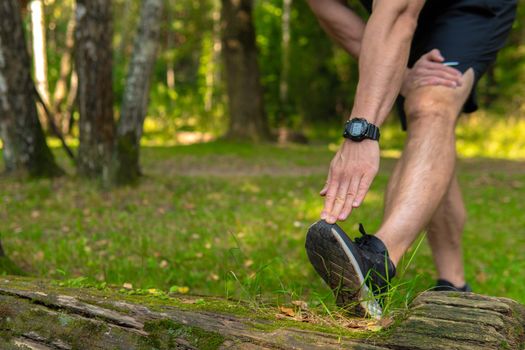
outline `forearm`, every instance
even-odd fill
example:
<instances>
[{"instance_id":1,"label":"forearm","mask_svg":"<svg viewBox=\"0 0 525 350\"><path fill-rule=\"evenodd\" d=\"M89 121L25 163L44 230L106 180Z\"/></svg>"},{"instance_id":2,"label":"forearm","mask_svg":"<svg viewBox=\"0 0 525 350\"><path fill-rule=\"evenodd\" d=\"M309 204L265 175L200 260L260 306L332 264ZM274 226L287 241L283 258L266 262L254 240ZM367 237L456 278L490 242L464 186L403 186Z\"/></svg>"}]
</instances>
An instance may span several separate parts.
<instances>
[{"instance_id":1,"label":"forearm","mask_svg":"<svg viewBox=\"0 0 525 350\"><path fill-rule=\"evenodd\" d=\"M356 59L359 57L363 36L365 29L365 23L361 18L345 5L343 1L337 0L308 0L309 5L316 16L320 24L330 37L334 40Z\"/></svg>"},{"instance_id":2,"label":"forearm","mask_svg":"<svg viewBox=\"0 0 525 350\"><path fill-rule=\"evenodd\" d=\"M365 28L359 58L359 71L360 75L352 112L352 117L362 117L377 125L381 125L388 115L399 92L405 73L411 42L417 23L419 13L424 4L424 0L376 0L374 10Z\"/></svg>"}]
</instances>

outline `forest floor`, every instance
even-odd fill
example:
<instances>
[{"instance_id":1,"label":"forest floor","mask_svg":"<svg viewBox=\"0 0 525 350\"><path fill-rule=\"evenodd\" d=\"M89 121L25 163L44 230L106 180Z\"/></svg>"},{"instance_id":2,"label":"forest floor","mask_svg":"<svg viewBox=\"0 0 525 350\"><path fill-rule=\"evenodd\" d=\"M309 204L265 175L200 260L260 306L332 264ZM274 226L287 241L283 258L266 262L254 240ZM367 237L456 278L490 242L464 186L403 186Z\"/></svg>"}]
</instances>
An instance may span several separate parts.
<instances>
[{"instance_id":1,"label":"forest floor","mask_svg":"<svg viewBox=\"0 0 525 350\"><path fill-rule=\"evenodd\" d=\"M281 304L296 300L304 300L322 310L333 310L333 296L309 264L304 248L304 238L308 227L318 219L323 202L318 193L325 180L327 168L334 150L326 145L288 146L235 144L220 142L184 146L164 147L144 147L142 161L145 175L138 187L119 188L112 191L103 190L97 183L86 182L71 176L53 180L33 180L23 183L14 179L0 178L0 235L8 256L30 275L66 280L71 284L112 284L146 290L150 288L195 294L231 296L255 303L269 302ZM523 253L525 220L525 162L493 159L470 158L459 160L459 176L466 202L469 217L464 237L467 280L476 292L513 298L525 304L525 257ZM393 308L402 307L418 293L431 287L436 276L428 246L422 235L398 270L398 276L394 282ZM342 226L351 237L358 236L357 226L361 221L371 233L381 224L382 196L394 158L383 158L381 169L365 202Z\"/></svg>"}]
</instances>

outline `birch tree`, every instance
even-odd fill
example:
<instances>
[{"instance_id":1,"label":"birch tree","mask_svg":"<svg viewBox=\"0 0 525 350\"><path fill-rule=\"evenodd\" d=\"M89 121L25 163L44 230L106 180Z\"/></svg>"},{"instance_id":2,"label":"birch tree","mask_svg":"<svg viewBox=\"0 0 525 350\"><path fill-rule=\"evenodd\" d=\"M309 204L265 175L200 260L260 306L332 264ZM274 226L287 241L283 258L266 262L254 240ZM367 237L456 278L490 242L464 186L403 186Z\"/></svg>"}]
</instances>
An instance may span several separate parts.
<instances>
[{"instance_id":1,"label":"birch tree","mask_svg":"<svg viewBox=\"0 0 525 350\"><path fill-rule=\"evenodd\" d=\"M27 50L21 15L20 3L16 0L2 0L0 4L0 62L0 134L3 144L3 157L7 172L27 174L31 176L56 176L64 173L56 163L54 157L47 144L37 113L35 99L35 87L30 72L30 58Z\"/></svg>"},{"instance_id":2,"label":"birch tree","mask_svg":"<svg viewBox=\"0 0 525 350\"><path fill-rule=\"evenodd\" d=\"M37 90L45 103L49 106L49 94L47 70L46 39L44 17L44 5L42 0L33 0L29 3L31 18L31 31L32 35L33 57L35 82Z\"/></svg>"},{"instance_id":3,"label":"birch tree","mask_svg":"<svg viewBox=\"0 0 525 350\"><path fill-rule=\"evenodd\" d=\"M140 140L143 132L143 125L147 112L149 97L151 76L156 59L159 43L162 8L162 0L144 0L141 12L141 17L134 45L133 53L126 82L120 118L117 129L116 145L112 165L112 179L114 183L121 184L134 183L141 174L139 163Z\"/></svg>"}]
</instances>

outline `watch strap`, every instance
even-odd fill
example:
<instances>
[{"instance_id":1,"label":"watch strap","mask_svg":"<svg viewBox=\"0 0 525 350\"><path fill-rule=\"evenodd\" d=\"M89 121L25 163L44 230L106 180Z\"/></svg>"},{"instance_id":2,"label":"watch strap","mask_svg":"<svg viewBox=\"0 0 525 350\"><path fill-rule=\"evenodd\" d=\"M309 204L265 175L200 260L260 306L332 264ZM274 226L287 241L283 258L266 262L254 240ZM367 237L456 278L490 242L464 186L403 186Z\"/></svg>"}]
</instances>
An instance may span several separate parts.
<instances>
[{"instance_id":1,"label":"watch strap","mask_svg":"<svg viewBox=\"0 0 525 350\"><path fill-rule=\"evenodd\" d=\"M365 133L365 137L370 139L378 141L380 137L380 132L378 127L370 123L368 123L368 125L367 129Z\"/></svg>"}]
</instances>

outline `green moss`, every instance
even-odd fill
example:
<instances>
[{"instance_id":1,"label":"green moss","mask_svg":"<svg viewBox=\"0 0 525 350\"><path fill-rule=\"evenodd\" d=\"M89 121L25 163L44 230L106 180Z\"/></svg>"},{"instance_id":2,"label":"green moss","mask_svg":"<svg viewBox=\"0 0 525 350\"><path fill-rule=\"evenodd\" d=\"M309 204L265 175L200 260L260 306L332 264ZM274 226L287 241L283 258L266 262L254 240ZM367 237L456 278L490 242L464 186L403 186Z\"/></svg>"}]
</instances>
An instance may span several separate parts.
<instances>
[{"instance_id":1,"label":"green moss","mask_svg":"<svg viewBox=\"0 0 525 350\"><path fill-rule=\"evenodd\" d=\"M35 291L35 284L40 286L41 290L45 290L48 295L35 295L34 300L40 304L53 306L56 302L56 296L61 294L75 296L79 301L95 305L124 314L130 314L129 309L115 305L116 301L145 306L154 311L161 312L171 307L181 310L198 312L203 311L236 316L244 320L247 327L267 332L271 332L283 328L292 328L325 333L354 338L366 337L379 332L373 332L351 330L343 327L335 327L291 320L279 320L275 318L275 306L254 307L244 302L211 297L197 298L180 295L175 296L158 290L152 291L139 289L131 290L119 289L109 286L103 288L84 279L78 279L60 282L44 281L45 280L29 283L31 279L10 277L9 288ZM73 285L78 287L64 287Z\"/></svg>"},{"instance_id":2,"label":"green moss","mask_svg":"<svg viewBox=\"0 0 525 350\"><path fill-rule=\"evenodd\" d=\"M318 332L326 334L331 334L348 338L359 338L370 337L374 332L359 330L353 330L348 328L335 326L328 326L311 323L289 320L280 320L268 318L261 319L257 319L257 322L247 321L247 325L253 329L269 333L281 329L298 329L307 331Z\"/></svg>"},{"instance_id":3,"label":"green moss","mask_svg":"<svg viewBox=\"0 0 525 350\"><path fill-rule=\"evenodd\" d=\"M139 142L134 132L128 132L127 134L121 135L117 138L115 151L113 155L113 161L111 165L110 175L112 183L118 185L132 185L137 183L140 176L139 163Z\"/></svg>"},{"instance_id":4,"label":"green moss","mask_svg":"<svg viewBox=\"0 0 525 350\"><path fill-rule=\"evenodd\" d=\"M1 256L3 257L0 257L0 274L13 275L18 275L22 276L26 275L25 271L24 271L13 262L12 260L5 256Z\"/></svg>"},{"instance_id":5,"label":"green moss","mask_svg":"<svg viewBox=\"0 0 525 350\"><path fill-rule=\"evenodd\" d=\"M82 349L101 348L108 342L110 333L112 342L117 349L127 349L139 343L140 335L132 333L118 327L111 327L103 322L74 315L66 312L49 310L41 306L34 305L31 301L7 296L0 296L0 338L7 342L24 334L32 332L50 341L60 341L70 345L72 349Z\"/></svg>"},{"instance_id":6,"label":"green moss","mask_svg":"<svg viewBox=\"0 0 525 350\"><path fill-rule=\"evenodd\" d=\"M160 320L156 321L147 322L144 327L145 331L149 333L148 339L147 341L156 348L163 350L167 350L175 348L177 344L177 339L184 339L193 346L202 350L216 350L224 343L225 339L222 335L214 332L208 332L196 327L192 327L184 325L168 320Z\"/></svg>"}]
</instances>

